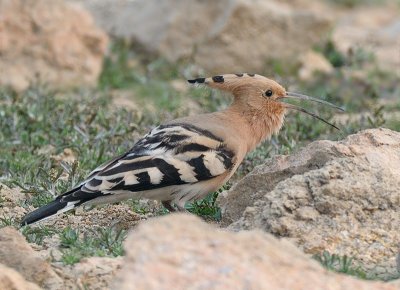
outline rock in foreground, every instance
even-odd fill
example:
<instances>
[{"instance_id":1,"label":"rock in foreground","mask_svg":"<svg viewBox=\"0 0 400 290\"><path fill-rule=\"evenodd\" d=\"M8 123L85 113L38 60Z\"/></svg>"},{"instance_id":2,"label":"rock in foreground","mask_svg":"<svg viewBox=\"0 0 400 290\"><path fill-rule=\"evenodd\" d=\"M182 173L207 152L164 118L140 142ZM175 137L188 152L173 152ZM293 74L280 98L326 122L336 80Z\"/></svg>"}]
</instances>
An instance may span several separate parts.
<instances>
[{"instance_id":1,"label":"rock in foreground","mask_svg":"<svg viewBox=\"0 0 400 290\"><path fill-rule=\"evenodd\" d=\"M7 227L0 229L0 263L8 267L13 269L23 276L26 280L34 283L46 289L62 289L63 283L60 277L55 272L47 261L43 260L38 253L34 251L22 235L21 233L10 227Z\"/></svg>"},{"instance_id":2,"label":"rock in foreground","mask_svg":"<svg viewBox=\"0 0 400 290\"><path fill-rule=\"evenodd\" d=\"M36 284L28 282L17 272L16 271L1 264L0 265L0 290L28 290L26 289L33 290L40 290L40 289Z\"/></svg>"},{"instance_id":3,"label":"rock in foreground","mask_svg":"<svg viewBox=\"0 0 400 290\"><path fill-rule=\"evenodd\" d=\"M313 142L297 153L290 156L278 156L257 168L222 197L220 203L224 209L225 223L234 222L229 228L237 230L260 229L278 236L286 237L293 241L309 254L316 254L326 250L332 253L354 257L370 276L385 279L397 278L396 258L400 237L400 133L385 129L371 129L349 136L340 142L324 141Z\"/></svg>"},{"instance_id":4,"label":"rock in foreground","mask_svg":"<svg viewBox=\"0 0 400 290\"><path fill-rule=\"evenodd\" d=\"M378 282L361 281L348 276L341 275L326 271L316 262L307 257L288 241L277 239L268 234L256 231L233 233L216 229L194 216L179 214L172 214L167 216L153 219L142 224L130 234L125 244L126 255L123 267L114 284L113 289L158 289L186 289L288 289L292 290L305 289L324 289L328 290L339 289L395 289L395 286Z\"/></svg>"}]
</instances>

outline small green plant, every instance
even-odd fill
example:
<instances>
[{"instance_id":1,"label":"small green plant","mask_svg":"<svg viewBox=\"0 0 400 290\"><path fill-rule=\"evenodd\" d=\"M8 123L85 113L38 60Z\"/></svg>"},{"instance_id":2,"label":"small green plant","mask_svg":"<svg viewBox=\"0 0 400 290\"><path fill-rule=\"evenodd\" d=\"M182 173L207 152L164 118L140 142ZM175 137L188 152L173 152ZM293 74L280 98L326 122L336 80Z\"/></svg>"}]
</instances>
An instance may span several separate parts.
<instances>
[{"instance_id":1,"label":"small green plant","mask_svg":"<svg viewBox=\"0 0 400 290\"><path fill-rule=\"evenodd\" d=\"M330 1L338 5L344 6L350 8L352 8L359 5L364 1L362 0L338 0L332 1L332 0Z\"/></svg>"},{"instance_id":2,"label":"small green plant","mask_svg":"<svg viewBox=\"0 0 400 290\"><path fill-rule=\"evenodd\" d=\"M49 237L57 233L58 232L56 229L46 226L34 227L26 226L21 229L21 233L26 237L27 241L31 243L35 243L39 245L43 244L43 240L47 237Z\"/></svg>"},{"instance_id":3,"label":"small green plant","mask_svg":"<svg viewBox=\"0 0 400 290\"><path fill-rule=\"evenodd\" d=\"M0 139L0 175L2 182L9 186L19 186L23 192L28 194L26 199L19 204L24 207L31 205L38 207L48 203L57 195L67 190L83 179L92 169L132 146L134 142L129 136L140 128L145 131L147 126L140 126L150 122L147 118L136 116L124 109L110 110L109 101L105 96L80 94L79 98L57 98L54 93L41 87L33 87L20 94L0 90ZM63 152L66 147L70 149L79 161L70 164L53 158ZM53 148L48 152L40 153L46 148Z\"/></svg>"},{"instance_id":4,"label":"small green plant","mask_svg":"<svg viewBox=\"0 0 400 290\"><path fill-rule=\"evenodd\" d=\"M111 52L108 57L106 57L103 63L103 69L99 79L99 86L101 89L116 88L127 88L132 86L132 84L143 82L143 78L138 75L132 64L130 60L134 58L130 43L124 40L118 40L113 43L111 47Z\"/></svg>"},{"instance_id":5,"label":"small green plant","mask_svg":"<svg viewBox=\"0 0 400 290\"><path fill-rule=\"evenodd\" d=\"M14 218L8 217L0 217L0 228L10 226L16 226L17 224L17 223Z\"/></svg>"},{"instance_id":6,"label":"small green plant","mask_svg":"<svg viewBox=\"0 0 400 290\"><path fill-rule=\"evenodd\" d=\"M35 207L43 206L53 200L54 196L58 193L63 192L72 187L85 177L78 170L78 162L74 162L73 164L62 163L61 167L53 169L53 168L47 171L42 168L32 168L27 173L22 180L11 180L10 185L20 187L24 193L29 193L31 197L24 202L32 205ZM68 175L67 179L60 178L65 171ZM44 164L47 161L43 161Z\"/></svg>"},{"instance_id":7,"label":"small green plant","mask_svg":"<svg viewBox=\"0 0 400 290\"><path fill-rule=\"evenodd\" d=\"M68 227L63 230L60 236L61 244L63 251L62 260L64 264L73 264L79 262L82 258L92 256L119 256L123 254L122 242L126 239L126 231L122 230L116 230L113 228L108 228L104 229L100 228L82 234L77 230Z\"/></svg>"},{"instance_id":8,"label":"small green plant","mask_svg":"<svg viewBox=\"0 0 400 290\"><path fill-rule=\"evenodd\" d=\"M367 279L366 273L362 270L360 266L355 266L353 263L353 258L349 257L345 255L341 256L335 254L331 254L327 251L325 251L320 254L312 256L314 259L321 263L323 267L331 271L342 273L353 276L363 279Z\"/></svg>"},{"instance_id":9,"label":"small green plant","mask_svg":"<svg viewBox=\"0 0 400 290\"><path fill-rule=\"evenodd\" d=\"M386 126L388 128L392 130L394 130L400 132L400 119L391 119L387 121Z\"/></svg>"},{"instance_id":10,"label":"small green plant","mask_svg":"<svg viewBox=\"0 0 400 290\"><path fill-rule=\"evenodd\" d=\"M219 206L217 205L216 201L219 194L224 190L229 190L230 186L231 185L227 184L217 191L210 194L205 198L203 199L186 205L186 209L192 213L196 214L203 217L207 219L211 219L216 221L220 221L221 219L221 210Z\"/></svg>"},{"instance_id":11,"label":"small green plant","mask_svg":"<svg viewBox=\"0 0 400 290\"><path fill-rule=\"evenodd\" d=\"M340 67L345 65L346 63L346 57L339 51L337 49L334 43L330 38L325 44L325 45L321 47L316 49L318 51L322 53L334 67Z\"/></svg>"},{"instance_id":12,"label":"small green plant","mask_svg":"<svg viewBox=\"0 0 400 290\"><path fill-rule=\"evenodd\" d=\"M134 199L131 200L128 200L127 202L131 207L133 212L138 213L142 215L144 215L152 211L151 210L148 206L140 204L140 200Z\"/></svg>"},{"instance_id":13,"label":"small green plant","mask_svg":"<svg viewBox=\"0 0 400 290\"><path fill-rule=\"evenodd\" d=\"M386 2L386 0L329 0L329 2L334 3L332 4L343 6L347 8L353 8L357 6L364 5L378 5L382 4Z\"/></svg>"},{"instance_id":14,"label":"small green plant","mask_svg":"<svg viewBox=\"0 0 400 290\"><path fill-rule=\"evenodd\" d=\"M60 243L62 247L67 248L71 247L72 246L78 241L79 237L79 232L76 230L71 229L73 228L67 227L62 231L62 232L60 236Z\"/></svg>"},{"instance_id":15,"label":"small green plant","mask_svg":"<svg viewBox=\"0 0 400 290\"><path fill-rule=\"evenodd\" d=\"M371 127L380 127L386 123L383 112L384 112L385 107L382 105L380 106L378 106L373 110L372 115L371 117L368 117L368 122Z\"/></svg>"}]
</instances>

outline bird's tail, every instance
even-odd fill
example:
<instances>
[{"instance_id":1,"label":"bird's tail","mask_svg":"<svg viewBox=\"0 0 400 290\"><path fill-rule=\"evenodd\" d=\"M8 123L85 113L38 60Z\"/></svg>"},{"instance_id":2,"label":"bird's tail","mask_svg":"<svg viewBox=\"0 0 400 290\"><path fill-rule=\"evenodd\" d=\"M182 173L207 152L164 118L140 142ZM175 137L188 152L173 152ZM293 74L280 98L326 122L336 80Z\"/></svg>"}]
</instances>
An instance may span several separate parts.
<instances>
[{"instance_id":1,"label":"bird's tail","mask_svg":"<svg viewBox=\"0 0 400 290\"><path fill-rule=\"evenodd\" d=\"M67 198L73 196L73 194L78 192L81 188L76 188L58 197L53 201L48 204L37 209L29 213L23 218L21 222L21 226L28 225L48 218L61 213L69 211L82 204L84 201L79 199L71 201L71 198Z\"/></svg>"}]
</instances>

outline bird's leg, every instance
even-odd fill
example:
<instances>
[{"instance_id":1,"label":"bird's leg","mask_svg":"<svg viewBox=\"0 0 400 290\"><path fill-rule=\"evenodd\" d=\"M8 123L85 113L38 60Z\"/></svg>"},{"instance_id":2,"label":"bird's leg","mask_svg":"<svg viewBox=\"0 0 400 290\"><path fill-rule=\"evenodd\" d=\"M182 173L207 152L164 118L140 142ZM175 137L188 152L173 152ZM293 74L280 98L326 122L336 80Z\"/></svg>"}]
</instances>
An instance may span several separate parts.
<instances>
[{"instance_id":1,"label":"bird's leg","mask_svg":"<svg viewBox=\"0 0 400 290\"><path fill-rule=\"evenodd\" d=\"M176 206L179 212L183 212L188 213L190 212L185 208L184 203L183 205L181 204L176 204Z\"/></svg>"},{"instance_id":2,"label":"bird's leg","mask_svg":"<svg viewBox=\"0 0 400 290\"><path fill-rule=\"evenodd\" d=\"M170 212L174 212L177 210L171 205L171 201L162 201L162 205Z\"/></svg>"}]
</instances>

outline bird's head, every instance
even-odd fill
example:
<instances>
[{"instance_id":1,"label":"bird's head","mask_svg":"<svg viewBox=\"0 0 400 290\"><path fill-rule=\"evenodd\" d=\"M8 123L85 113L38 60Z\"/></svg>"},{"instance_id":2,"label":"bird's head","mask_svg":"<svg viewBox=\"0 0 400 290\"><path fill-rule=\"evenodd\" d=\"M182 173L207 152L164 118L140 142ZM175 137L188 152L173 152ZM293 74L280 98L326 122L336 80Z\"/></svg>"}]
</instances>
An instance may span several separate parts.
<instances>
[{"instance_id":1,"label":"bird's head","mask_svg":"<svg viewBox=\"0 0 400 290\"><path fill-rule=\"evenodd\" d=\"M282 121L287 108L302 112L320 120L337 129L337 127L314 113L310 112L303 108L295 105L283 102L283 100L290 98L313 101L328 105L340 110L344 109L325 101L300 94L286 91L285 88L278 83L261 75L244 73L242 74L228 74L215 76L207 78L198 78L187 81L192 84L204 84L210 87L218 89L232 93L235 98L235 102L240 106L248 108L252 112L261 112Z\"/></svg>"}]
</instances>

